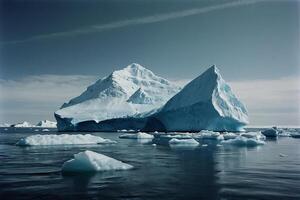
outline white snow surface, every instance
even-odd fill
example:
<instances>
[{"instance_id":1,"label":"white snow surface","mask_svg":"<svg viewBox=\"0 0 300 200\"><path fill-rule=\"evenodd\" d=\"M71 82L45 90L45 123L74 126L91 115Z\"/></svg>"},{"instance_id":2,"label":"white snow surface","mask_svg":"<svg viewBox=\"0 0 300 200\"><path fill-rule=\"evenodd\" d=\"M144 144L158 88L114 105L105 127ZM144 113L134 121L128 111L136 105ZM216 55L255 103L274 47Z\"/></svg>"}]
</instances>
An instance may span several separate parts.
<instances>
[{"instance_id":1,"label":"white snow surface","mask_svg":"<svg viewBox=\"0 0 300 200\"><path fill-rule=\"evenodd\" d=\"M130 139L153 139L154 137L153 135L142 132L137 132L139 133L129 133L120 135L119 138Z\"/></svg>"},{"instance_id":2,"label":"white snow surface","mask_svg":"<svg viewBox=\"0 0 300 200\"><path fill-rule=\"evenodd\" d=\"M134 167L133 166L120 161L102 154L87 150L86 151L78 153L79 154L74 154L74 159L69 160L64 163L62 167L62 171L65 172L95 172L99 171L118 170L126 170L131 169Z\"/></svg>"},{"instance_id":3,"label":"white snow surface","mask_svg":"<svg viewBox=\"0 0 300 200\"><path fill-rule=\"evenodd\" d=\"M198 132L200 133L194 134L194 138L203 139L221 140L225 139L224 138L223 135L222 135L218 132L211 131L205 130L201 130L203 131Z\"/></svg>"},{"instance_id":4,"label":"white snow surface","mask_svg":"<svg viewBox=\"0 0 300 200\"><path fill-rule=\"evenodd\" d=\"M35 127L35 126L26 121L25 121L21 123L14 124L13 127L24 128L26 128Z\"/></svg>"},{"instance_id":5,"label":"white snow surface","mask_svg":"<svg viewBox=\"0 0 300 200\"><path fill-rule=\"evenodd\" d=\"M47 120L43 120L39 122L38 122L36 126L36 127L51 128L56 128L56 124L58 123Z\"/></svg>"},{"instance_id":6,"label":"white snow surface","mask_svg":"<svg viewBox=\"0 0 300 200\"><path fill-rule=\"evenodd\" d=\"M125 117L150 112L152 110L160 107L175 94L179 91L180 87L177 85L163 78L156 76L154 73L138 64L134 63L121 70L115 71L108 76L99 80L90 86L79 96L72 99L67 103L64 104L60 110L56 111L56 114L63 118L71 118L74 125L82 121L93 120L97 122L108 119Z\"/></svg>"},{"instance_id":7,"label":"white snow surface","mask_svg":"<svg viewBox=\"0 0 300 200\"><path fill-rule=\"evenodd\" d=\"M59 135L53 134L45 134L41 135L39 134L35 134L37 135L32 135L25 138L20 139L17 143L17 145L22 146L27 146L48 145L76 145L97 144L104 144L117 143L114 141L109 139L105 139L101 137L88 134L82 135L84 134L73 134L75 135L67 134L63 134Z\"/></svg>"},{"instance_id":8,"label":"white snow surface","mask_svg":"<svg viewBox=\"0 0 300 200\"><path fill-rule=\"evenodd\" d=\"M246 138L250 138L258 140L265 140L266 138L266 136L265 136L259 131L255 132L249 132L241 133L240 136L242 136Z\"/></svg>"},{"instance_id":9,"label":"white snow surface","mask_svg":"<svg viewBox=\"0 0 300 200\"><path fill-rule=\"evenodd\" d=\"M177 145L192 146L198 146L199 144L196 140L192 138L190 139L182 139L172 138L169 142L170 145Z\"/></svg>"},{"instance_id":10,"label":"white snow surface","mask_svg":"<svg viewBox=\"0 0 300 200\"><path fill-rule=\"evenodd\" d=\"M234 139L225 140L221 142L221 144L226 145L242 146L255 147L253 146L264 145L265 143L265 142L261 140L252 138L248 138L241 136L239 136Z\"/></svg>"},{"instance_id":11,"label":"white snow surface","mask_svg":"<svg viewBox=\"0 0 300 200\"><path fill-rule=\"evenodd\" d=\"M234 133L228 132L227 132L223 134L224 139L226 140L231 139L235 139L238 135Z\"/></svg>"},{"instance_id":12,"label":"white snow surface","mask_svg":"<svg viewBox=\"0 0 300 200\"><path fill-rule=\"evenodd\" d=\"M168 138L173 139L171 138L182 139L191 139L192 137L192 135L187 133L184 133L180 134L172 134L160 135L160 138Z\"/></svg>"}]
</instances>

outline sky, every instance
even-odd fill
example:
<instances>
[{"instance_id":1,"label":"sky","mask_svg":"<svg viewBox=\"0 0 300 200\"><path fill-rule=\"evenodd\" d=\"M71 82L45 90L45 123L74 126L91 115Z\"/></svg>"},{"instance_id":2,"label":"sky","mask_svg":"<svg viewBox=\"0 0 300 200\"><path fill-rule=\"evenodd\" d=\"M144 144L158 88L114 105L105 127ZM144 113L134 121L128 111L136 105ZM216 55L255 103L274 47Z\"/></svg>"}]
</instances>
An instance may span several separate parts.
<instances>
[{"instance_id":1,"label":"sky","mask_svg":"<svg viewBox=\"0 0 300 200\"><path fill-rule=\"evenodd\" d=\"M26 120L34 124L43 119L54 120L53 114L63 103L83 92L88 85L118 69L122 68L133 62L141 64L158 75L173 81L185 83L201 74L205 69L214 64L218 66L224 79L229 82L236 94L245 104L248 109L251 125L256 126L281 125L300 126L300 110L299 106L300 94L300 50L300 2L296 0L220 0L184 1L156 0L152 1L122 0L99 1L67 0L41 1L1 0L0 5L0 122L14 123Z\"/></svg>"}]
</instances>

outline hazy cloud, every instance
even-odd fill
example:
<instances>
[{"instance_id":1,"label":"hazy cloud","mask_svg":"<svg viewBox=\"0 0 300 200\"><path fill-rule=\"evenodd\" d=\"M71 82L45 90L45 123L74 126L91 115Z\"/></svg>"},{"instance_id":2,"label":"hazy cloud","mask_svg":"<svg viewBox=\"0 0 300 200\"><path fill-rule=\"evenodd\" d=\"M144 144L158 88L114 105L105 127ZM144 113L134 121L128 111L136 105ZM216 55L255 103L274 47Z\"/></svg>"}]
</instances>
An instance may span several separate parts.
<instances>
[{"instance_id":1,"label":"hazy cloud","mask_svg":"<svg viewBox=\"0 0 300 200\"><path fill-rule=\"evenodd\" d=\"M69 31L59 32L37 35L27 39L21 40L2 42L2 44L15 44L29 41L36 40L51 38L71 36L78 35L87 34L96 32L100 32L113 29L125 27L134 25L145 24L160 22L174 19L181 18L194 15L206 13L218 10L240 6L258 3L264 1L268 0L237 0L238 1L233 1L221 4L210 6L179 11L169 13L159 14L143 17L112 22L107 24L98 24Z\"/></svg>"}]
</instances>

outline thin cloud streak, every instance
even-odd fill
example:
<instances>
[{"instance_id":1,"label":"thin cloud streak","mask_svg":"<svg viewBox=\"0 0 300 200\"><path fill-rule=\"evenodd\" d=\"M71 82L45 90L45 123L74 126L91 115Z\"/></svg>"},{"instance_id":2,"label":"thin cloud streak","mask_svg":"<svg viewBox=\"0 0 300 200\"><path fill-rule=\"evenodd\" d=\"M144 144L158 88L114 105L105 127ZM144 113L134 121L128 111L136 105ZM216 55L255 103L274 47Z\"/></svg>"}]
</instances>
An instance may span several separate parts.
<instances>
[{"instance_id":1,"label":"thin cloud streak","mask_svg":"<svg viewBox=\"0 0 300 200\"><path fill-rule=\"evenodd\" d=\"M4 42L0 43L3 45L8 44L15 44L37 40L54 38L61 37L74 36L92 33L106 31L114 29L119 28L136 25L155 23L169 20L181 18L196 15L224 9L240 6L248 5L257 3L262 2L268 0L247 0L243 1L240 0L227 3L211 6L201 8L197 8L186 10L173 12L164 14L160 14L138 18L118 21L106 24L92 25L93 26L84 27L74 30L62 32L51 33L47 34L39 35L26 39L22 40L17 40Z\"/></svg>"}]
</instances>

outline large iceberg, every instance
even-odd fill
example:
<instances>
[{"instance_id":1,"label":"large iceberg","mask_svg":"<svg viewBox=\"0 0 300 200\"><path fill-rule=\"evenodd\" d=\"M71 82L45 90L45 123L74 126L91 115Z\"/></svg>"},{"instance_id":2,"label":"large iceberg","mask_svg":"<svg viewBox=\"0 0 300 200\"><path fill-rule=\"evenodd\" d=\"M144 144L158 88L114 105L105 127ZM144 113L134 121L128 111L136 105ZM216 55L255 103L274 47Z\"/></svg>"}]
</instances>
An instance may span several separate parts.
<instances>
[{"instance_id":1,"label":"large iceberg","mask_svg":"<svg viewBox=\"0 0 300 200\"><path fill-rule=\"evenodd\" d=\"M101 137L88 134L82 135L84 134L73 134L75 135L67 134L63 134L59 135L51 134L47 135L45 134L41 135L39 134L35 134L37 135L32 135L25 138L20 139L17 143L16 145L23 146L28 146L49 145L73 145L100 144L104 144L117 143L114 141L109 139L105 139Z\"/></svg>"},{"instance_id":2,"label":"large iceberg","mask_svg":"<svg viewBox=\"0 0 300 200\"><path fill-rule=\"evenodd\" d=\"M155 75L150 71L137 64L132 64L123 69L114 72L109 76L98 81L94 84L88 87L87 90L77 97L64 104L55 114L59 131L115 131L125 129L141 130L147 132L152 132L156 131L165 132L171 132L175 131L186 132L198 132L202 130L219 131L241 131L248 122L248 116L246 108L234 94L229 86L222 78L216 66L212 66L201 75L189 83L180 91L180 87L166 80Z\"/></svg>"},{"instance_id":3,"label":"large iceberg","mask_svg":"<svg viewBox=\"0 0 300 200\"><path fill-rule=\"evenodd\" d=\"M241 131L248 122L248 116L246 108L239 99L235 96L230 87L222 78L216 66L212 66L201 75L189 83L178 93L173 97L157 112L149 117L146 125L143 130L146 131L194 131L194 132L202 130L225 131Z\"/></svg>"},{"instance_id":4,"label":"large iceberg","mask_svg":"<svg viewBox=\"0 0 300 200\"><path fill-rule=\"evenodd\" d=\"M175 94L180 90L179 86L163 78L156 76L154 73L138 64L134 63L121 70L115 71L108 76L99 80L90 86L79 96L62 105L61 109L55 112L55 116L57 121L57 126L60 131L115 131L123 129L132 129L137 130L143 128L145 123L144 117L153 113L154 112L165 103Z\"/></svg>"},{"instance_id":5,"label":"large iceberg","mask_svg":"<svg viewBox=\"0 0 300 200\"><path fill-rule=\"evenodd\" d=\"M62 169L63 172L95 172L99 171L116 170L127 170L133 168L133 166L120 161L102 154L97 153L92 151L86 150L86 151L75 154L73 159L67 161L63 164Z\"/></svg>"}]
</instances>

